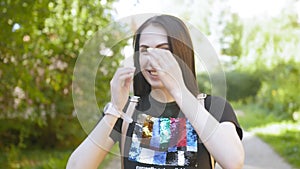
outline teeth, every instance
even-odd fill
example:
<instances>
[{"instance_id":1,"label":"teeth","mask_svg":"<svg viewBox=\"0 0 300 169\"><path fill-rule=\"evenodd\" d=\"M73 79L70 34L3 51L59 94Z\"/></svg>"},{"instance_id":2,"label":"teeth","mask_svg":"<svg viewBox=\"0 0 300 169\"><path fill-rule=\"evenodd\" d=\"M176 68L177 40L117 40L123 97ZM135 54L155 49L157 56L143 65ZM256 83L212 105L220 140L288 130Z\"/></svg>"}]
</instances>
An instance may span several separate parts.
<instances>
[{"instance_id":1,"label":"teeth","mask_svg":"<svg viewBox=\"0 0 300 169\"><path fill-rule=\"evenodd\" d=\"M153 75L157 75L159 74L155 71L155 72L150 73Z\"/></svg>"},{"instance_id":2,"label":"teeth","mask_svg":"<svg viewBox=\"0 0 300 169\"><path fill-rule=\"evenodd\" d=\"M158 75L157 71L149 71L151 75Z\"/></svg>"}]
</instances>

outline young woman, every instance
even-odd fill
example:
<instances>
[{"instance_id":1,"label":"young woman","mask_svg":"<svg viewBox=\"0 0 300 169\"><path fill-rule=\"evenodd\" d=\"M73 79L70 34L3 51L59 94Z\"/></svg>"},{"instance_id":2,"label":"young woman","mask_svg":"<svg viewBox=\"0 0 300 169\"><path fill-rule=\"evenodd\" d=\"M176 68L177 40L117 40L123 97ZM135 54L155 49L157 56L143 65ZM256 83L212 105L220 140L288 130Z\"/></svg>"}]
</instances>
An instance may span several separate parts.
<instances>
[{"instance_id":1,"label":"young woman","mask_svg":"<svg viewBox=\"0 0 300 169\"><path fill-rule=\"evenodd\" d=\"M212 169L217 161L224 169L241 169L244 161L244 150L241 142L242 132L232 108L228 102L220 97L201 95L197 87L193 46L188 30L183 22L175 16L161 15L150 18L139 27L134 37L134 67L122 67L117 70L111 81L111 102L104 111L104 116L85 140L72 154L66 168L97 168L111 148L118 141L122 154L122 168L129 169ZM134 95L141 97L134 110L132 116L133 121L123 113L128 109L129 90L133 79Z\"/></svg>"}]
</instances>

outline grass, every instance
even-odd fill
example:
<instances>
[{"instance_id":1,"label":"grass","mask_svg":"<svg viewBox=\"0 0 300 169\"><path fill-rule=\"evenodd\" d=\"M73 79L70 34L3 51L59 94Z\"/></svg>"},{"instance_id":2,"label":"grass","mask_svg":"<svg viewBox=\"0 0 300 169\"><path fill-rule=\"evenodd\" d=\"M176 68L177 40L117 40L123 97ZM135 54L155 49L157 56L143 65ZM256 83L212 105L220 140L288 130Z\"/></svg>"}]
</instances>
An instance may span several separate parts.
<instances>
[{"instance_id":1,"label":"grass","mask_svg":"<svg viewBox=\"0 0 300 169\"><path fill-rule=\"evenodd\" d=\"M235 110L241 110L242 112L243 113L238 113L238 118L239 122L243 129L247 131L251 131L253 128L262 127L269 123L278 122L282 121L281 120L281 119L277 117L273 114L272 113L253 104L248 104L232 103Z\"/></svg>"},{"instance_id":2,"label":"grass","mask_svg":"<svg viewBox=\"0 0 300 169\"><path fill-rule=\"evenodd\" d=\"M267 143L281 156L289 163L295 168L300 169L300 143L299 145L300 139L300 122L296 122L291 120L284 120L280 117L277 116L273 113L263 109L253 104L243 105L238 103L234 103L233 106L236 110L242 110L243 113L238 114L238 118L241 125L244 130L253 132Z\"/></svg>"},{"instance_id":3,"label":"grass","mask_svg":"<svg viewBox=\"0 0 300 169\"><path fill-rule=\"evenodd\" d=\"M61 169L66 168L66 165L67 161L73 150L69 149L65 150L59 150L55 149L51 150L44 150L40 149L30 150L21 150L15 147L11 147L0 154L0 169ZM110 161L113 156L119 151L117 145L115 145L112 150L115 153L109 153L101 165L98 169L105 169L105 167Z\"/></svg>"},{"instance_id":4,"label":"grass","mask_svg":"<svg viewBox=\"0 0 300 169\"><path fill-rule=\"evenodd\" d=\"M273 147L275 151L279 153L284 159L296 168L300 169L300 161L299 163L300 155L300 147L299 143L300 139L300 132L299 130L297 131L286 131L274 137L273 135L263 134L258 134L258 136L264 140L266 142Z\"/></svg>"},{"instance_id":5,"label":"grass","mask_svg":"<svg viewBox=\"0 0 300 169\"><path fill-rule=\"evenodd\" d=\"M42 150L38 149L34 150L21 150L17 148L13 147L12 146L9 150L4 153L1 153L0 160L1 165L0 168L7 169L48 169L61 168L65 168L66 163L70 154L71 154L71 150Z\"/></svg>"}]
</instances>

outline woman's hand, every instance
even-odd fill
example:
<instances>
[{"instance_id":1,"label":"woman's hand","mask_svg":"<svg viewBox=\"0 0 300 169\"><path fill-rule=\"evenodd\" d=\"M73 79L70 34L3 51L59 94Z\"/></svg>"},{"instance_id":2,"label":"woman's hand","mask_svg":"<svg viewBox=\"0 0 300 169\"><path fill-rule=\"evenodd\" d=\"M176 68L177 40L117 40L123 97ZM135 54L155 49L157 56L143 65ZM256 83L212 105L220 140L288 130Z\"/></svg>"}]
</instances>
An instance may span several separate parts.
<instances>
[{"instance_id":1,"label":"woman's hand","mask_svg":"<svg viewBox=\"0 0 300 169\"><path fill-rule=\"evenodd\" d=\"M111 102L115 105L118 110L122 111L124 107L125 106L129 96L130 86L134 76L135 68L133 67L120 67L122 68L118 68L110 82L111 98Z\"/></svg>"},{"instance_id":2,"label":"woman's hand","mask_svg":"<svg viewBox=\"0 0 300 169\"><path fill-rule=\"evenodd\" d=\"M156 48L148 48L147 51L151 58L149 60L150 64L155 68L158 74L159 78L165 87L170 93L174 98L177 94L181 93L182 87L185 87L185 84L183 78L181 69L178 63L172 53L168 50Z\"/></svg>"}]
</instances>

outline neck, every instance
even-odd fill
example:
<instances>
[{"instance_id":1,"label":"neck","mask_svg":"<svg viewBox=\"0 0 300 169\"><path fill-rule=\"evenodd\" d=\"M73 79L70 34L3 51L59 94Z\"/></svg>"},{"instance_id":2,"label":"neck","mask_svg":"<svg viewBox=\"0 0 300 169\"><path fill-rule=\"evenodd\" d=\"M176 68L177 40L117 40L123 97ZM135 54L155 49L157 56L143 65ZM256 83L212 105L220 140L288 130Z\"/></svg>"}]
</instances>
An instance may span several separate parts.
<instances>
[{"instance_id":1,"label":"neck","mask_svg":"<svg viewBox=\"0 0 300 169\"><path fill-rule=\"evenodd\" d=\"M169 92L165 89L152 89L150 95L156 100L163 103L171 102L175 101L174 99Z\"/></svg>"}]
</instances>

